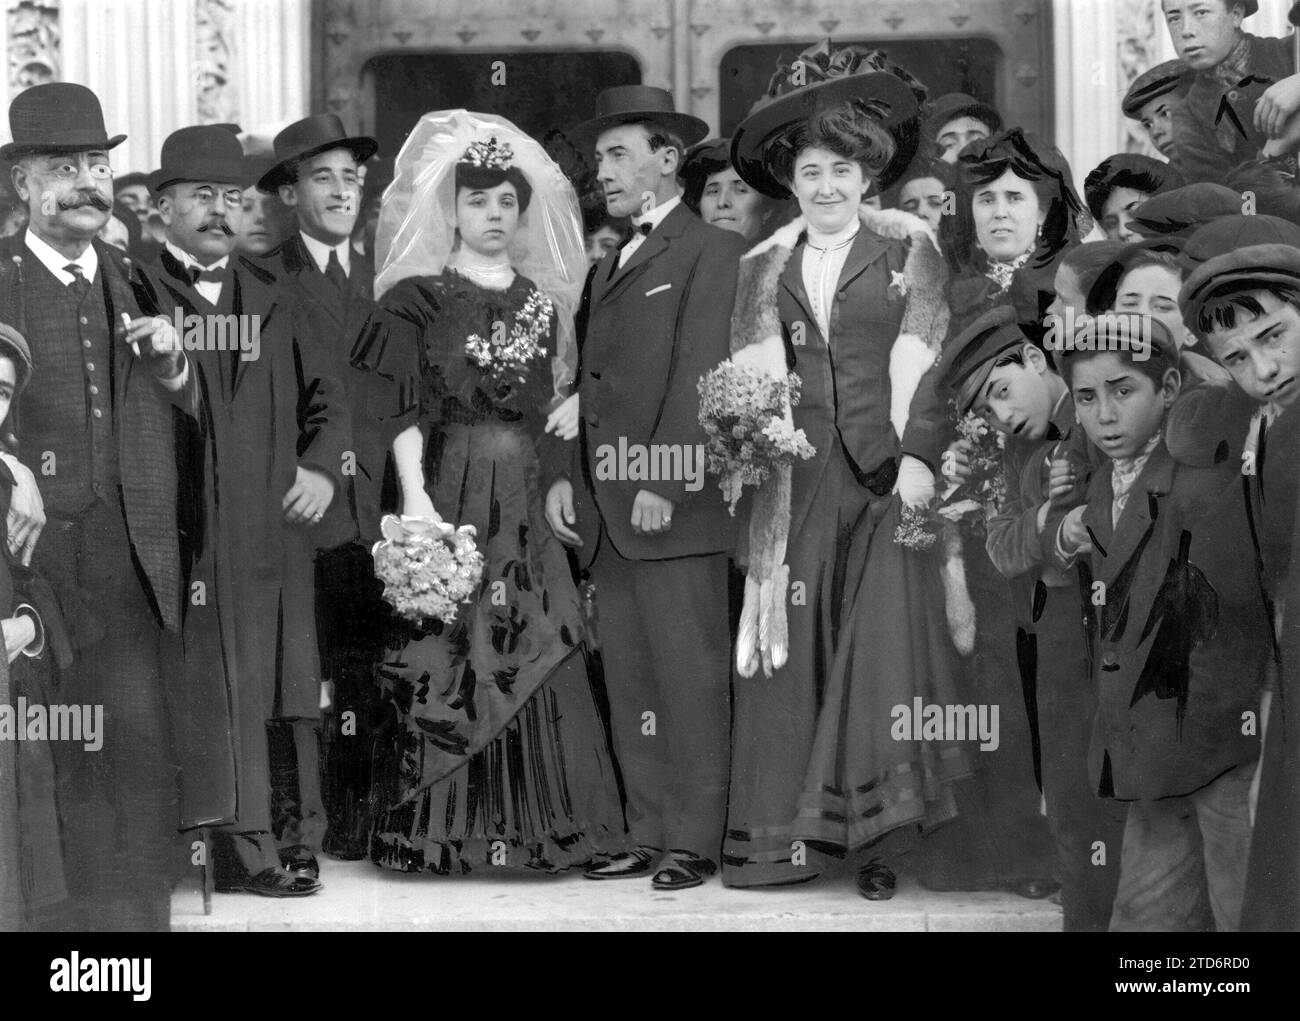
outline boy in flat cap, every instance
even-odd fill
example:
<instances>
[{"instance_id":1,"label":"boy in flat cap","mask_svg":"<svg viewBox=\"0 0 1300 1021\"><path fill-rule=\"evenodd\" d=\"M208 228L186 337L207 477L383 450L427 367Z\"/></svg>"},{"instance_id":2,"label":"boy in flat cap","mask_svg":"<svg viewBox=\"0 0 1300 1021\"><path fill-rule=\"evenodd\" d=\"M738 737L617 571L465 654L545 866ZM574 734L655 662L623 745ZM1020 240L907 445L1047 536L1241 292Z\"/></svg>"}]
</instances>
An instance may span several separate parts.
<instances>
[{"instance_id":1,"label":"boy in flat cap","mask_svg":"<svg viewBox=\"0 0 1300 1021\"><path fill-rule=\"evenodd\" d=\"M1165 441L1165 418L1181 386L1178 347L1161 321L1146 317L1140 344L1119 319L1097 319L1087 340L1061 351L1061 361L1084 431L1111 464L1093 473L1085 505L1068 512L1054 535L1058 567L1090 552L1092 607L1088 623L1098 707L1089 754L1090 781L1097 796L1128 802L1119 884L1110 926L1113 931L1235 931L1239 925L1251 836L1248 795L1260 749L1256 725L1269 647L1268 623L1254 566L1226 536L1241 536L1248 528L1239 488L1239 466L1225 461L1203 467L1178 461Z\"/></svg>"},{"instance_id":2,"label":"boy in flat cap","mask_svg":"<svg viewBox=\"0 0 1300 1021\"><path fill-rule=\"evenodd\" d=\"M1294 149L1295 136L1287 132L1300 105L1300 76L1296 75L1294 51L1290 40L1257 37L1242 30L1242 21L1258 11L1257 0L1162 0L1163 13L1177 54L1195 73L1183 104L1173 113L1173 160L1188 181L1226 181L1245 164L1251 184L1229 181L1235 186L1282 194L1288 189L1275 168L1258 162L1279 155L1284 148ZM1281 209L1266 207L1261 197L1261 211L1287 215Z\"/></svg>"},{"instance_id":3,"label":"boy in flat cap","mask_svg":"<svg viewBox=\"0 0 1300 1021\"><path fill-rule=\"evenodd\" d=\"M1131 225L1135 209L1153 196L1181 187L1184 183L1176 168L1143 155L1120 153L1106 158L1086 176L1084 187L1085 200L1094 219L1108 240L1139 241L1142 235Z\"/></svg>"},{"instance_id":4,"label":"boy in flat cap","mask_svg":"<svg viewBox=\"0 0 1300 1021\"><path fill-rule=\"evenodd\" d=\"M1193 72L1183 61L1177 59L1164 62L1147 70L1136 78L1123 98L1121 106L1124 115L1141 123L1155 148L1166 158L1171 158L1173 150L1173 114L1182 104L1192 80Z\"/></svg>"},{"instance_id":5,"label":"boy in flat cap","mask_svg":"<svg viewBox=\"0 0 1300 1021\"><path fill-rule=\"evenodd\" d=\"M1240 248L1204 262L1189 277L1180 295L1184 316L1215 358L1233 375L1232 383L1207 387L1200 395L1179 400L1170 415L1170 444L1203 462L1219 457L1245 476L1236 491L1244 509L1268 609L1266 614L1279 638L1271 644L1276 694L1269 705L1256 824L1242 928L1280 930L1300 926L1300 789L1295 784L1298 738L1283 716L1283 706L1298 699L1294 657L1281 658L1279 647L1295 648L1285 627L1285 598L1295 574L1291 567L1298 491L1296 464L1300 454L1300 414L1294 409L1300 386L1300 250L1290 245L1269 244Z\"/></svg>"},{"instance_id":6,"label":"boy in flat cap","mask_svg":"<svg viewBox=\"0 0 1300 1021\"><path fill-rule=\"evenodd\" d=\"M1005 503L987 525L987 551L996 568L1014 584L1019 618L1017 645L1031 726L1035 737L1035 762L1055 843L1066 931L1105 931L1117 881L1123 814L1095 799L1086 776L1086 748L1095 702L1088 685L1084 636L1080 624L1083 608L1076 570L1053 568L1046 538L1053 500L1066 501L1079 492L1065 471L1049 475L1049 461L1073 448L1075 464L1086 467L1088 454L1067 388L1041 349L1030 342L1009 307L998 307L984 314L950 342L935 370L938 385L956 393L959 413L974 411L1004 436ZM969 474L967 441L957 441L945 455L943 473L948 482L961 483ZM1097 840L1107 847L1105 862L1097 865L1092 851Z\"/></svg>"},{"instance_id":7,"label":"boy in flat cap","mask_svg":"<svg viewBox=\"0 0 1300 1021\"><path fill-rule=\"evenodd\" d=\"M1002 118L996 109L973 96L962 93L948 93L935 100L926 119L925 130L928 141L934 145L942 161L955 165L961 149L970 142L989 137L1002 129Z\"/></svg>"}]
</instances>

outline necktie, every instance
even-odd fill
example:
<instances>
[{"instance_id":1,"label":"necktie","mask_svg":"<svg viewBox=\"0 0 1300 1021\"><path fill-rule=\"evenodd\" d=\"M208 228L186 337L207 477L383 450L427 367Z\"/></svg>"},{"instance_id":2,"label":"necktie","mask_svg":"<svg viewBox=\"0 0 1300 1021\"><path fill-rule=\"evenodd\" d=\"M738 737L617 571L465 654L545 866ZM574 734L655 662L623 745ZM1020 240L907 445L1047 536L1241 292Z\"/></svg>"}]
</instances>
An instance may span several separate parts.
<instances>
[{"instance_id":1,"label":"necktie","mask_svg":"<svg viewBox=\"0 0 1300 1021\"><path fill-rule=\"evenodd\" d=\"M195 266L188 267L191 283L196 285L199 283L221 283L223 278L223 270L207 269Z\"/></svg>"},{"instance_id":2,"label":"necktie","mask_svg":"<svg viewBox=\"0 0 1300 1021\"><path fill-rule=\"evenodd\" d=\"M653 225L648 222L634 223L634 231L631 237L619 247L619 257L615 261L612 270L619 268L626 264L653 229Z\"/></svg>"},{"instance_id":3,"label":"necktie","mask_svg":"<svg viewBox=\"0 0 1300 1021\"><path fill-rule=\"evenodd\" d=\"M331 249L324 275L342 292L347 290L348 278L339 261L336 249Z\"/></svg>"},{"instance_id":4,"label":"necktie","mask_svg":"<svg viewBox=\"0 0 1300 1021\"><path fill-rule=\"evenodd\" d=\"M90 288L91 284L86 278L81 266L76 263L65 264L64 270L73 275L74 280L67 285L74 293L79 304Z\"/></svg>"}]
</instances>

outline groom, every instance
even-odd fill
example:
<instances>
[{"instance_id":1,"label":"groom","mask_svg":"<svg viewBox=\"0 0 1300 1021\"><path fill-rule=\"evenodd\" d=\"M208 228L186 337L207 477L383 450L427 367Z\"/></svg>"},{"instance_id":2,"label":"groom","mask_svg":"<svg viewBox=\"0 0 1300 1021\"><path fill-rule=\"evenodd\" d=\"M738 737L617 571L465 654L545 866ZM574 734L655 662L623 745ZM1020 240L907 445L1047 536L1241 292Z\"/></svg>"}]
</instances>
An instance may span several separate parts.
<instances>
[{"instance_id":1,"label":"groom","mask_svg":"<svg viewBox=\"0 0 1300 1021\"><path fill-rule=\"evenodd\" d=\"M682 204L675 182L682 153L708 133L704 121L675 111L670 93L649 86L619 86L597 96L597 116L573 129L574 143L594 153L609 215L633 217L633 240L606 255L589 274L579 313L580 464L552 484L547 499L547 520L561 541L583 547L597 593L614 743L626 784L628 821L635 848L586 873L592 879L632 878L652 873L656 890L696 887L716 870L724 826L729 765L730 717L727 564L735 529L718 493L683 476L647 481L628 464L605 471L620 450L648 453L652 461L691 466L706 437L698 423L698 379L728 356L729 325L743 238L703 223Z\"/></svg>"}]
</instances>

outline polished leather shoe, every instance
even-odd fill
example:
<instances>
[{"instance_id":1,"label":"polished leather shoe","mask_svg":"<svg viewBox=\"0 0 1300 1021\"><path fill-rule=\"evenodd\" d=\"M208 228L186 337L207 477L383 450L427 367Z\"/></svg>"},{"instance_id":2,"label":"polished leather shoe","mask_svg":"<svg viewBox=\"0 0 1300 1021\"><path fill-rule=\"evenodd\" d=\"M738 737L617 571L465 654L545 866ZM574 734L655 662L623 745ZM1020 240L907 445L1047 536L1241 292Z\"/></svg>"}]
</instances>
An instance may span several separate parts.
<instances>
[{"instance_id":1,"label":"polished leather shoe","mask_svg":"<svg viewBox=\"0 0 1300 1021\"><path fill-rule=\"evenodd\" d=\"M892 870L877 859L873 859L859 869L856 881L858 891L864 898L875 901L891 900L896 891L896 876Z\"/></svg>"},{"instance_id":2,"label":"polished leather shoe","mask_svg":"<svg viewBox=\"0 0 1300 1021\"><path fill-rule=\"evenodd\" d=\"M665 891L687 889L702 885L706 876L713 875L717 870L716 864L708 859L702 858L689 851L670 850L667 862L653 877L652 884L655 889Z\"/></svg>"},{"instance_id":3,"label":"polished leather shoe","mask_svg":"<svg viewBox=\"0 0 1300 1021\"><path fill-rule=\"evenodd\" d=\"M589 869L584 873L586 878L596 880L620 879L640 877L650 872L654 864L662 854L661 849L644 846L637 846L628 851L614 855L607 862Z\"/></svg>"},{"instance_id":4,"label":"polished leather shoe","mask_svg":"<svg viewBox=\"0 0 1300 1021\"><path fill-rule=\"evenodd\" d=\"M1024 898L1037 900L1046 898L1060 889L1060 884L1053 879L1047 878L1035 878L1019 881L1008 886L1008 890Z\"/></svg>"},{"instance_id":5,"label":"polished leather shoe","mask_svg":"<svg viewBox=\"0 0 1300 1021\"><path fill-rule=\"evenodd\" d=\"M283 869L267 868L254 876L217 883L215 887L219 893L243 892L272 897L298 897L310 895L323 888L319 880L302 874L291 873Z\"/></svg>"},{"instance_id":6,"label":"polished leather shoe","mask_svg":"<svg viewBox=\"0 0 1300 1021\"><path fill-rule=\"evenodd\" d=\"M304 875L312 879L319 879L320 871L318 860L309 848L303 845L294 845L279 850L279 856L282 866L289 872L296 875Z\"/></svg>"}]
</instances>

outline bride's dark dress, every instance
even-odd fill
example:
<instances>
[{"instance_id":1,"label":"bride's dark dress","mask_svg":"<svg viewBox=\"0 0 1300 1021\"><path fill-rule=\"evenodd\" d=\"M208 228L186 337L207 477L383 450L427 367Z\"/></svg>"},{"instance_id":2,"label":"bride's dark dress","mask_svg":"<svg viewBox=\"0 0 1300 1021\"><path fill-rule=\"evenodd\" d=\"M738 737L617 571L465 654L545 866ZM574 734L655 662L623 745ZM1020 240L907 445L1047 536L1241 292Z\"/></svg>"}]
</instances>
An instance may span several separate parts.
<instances>
[{"instance_id":1,"label":"bride's dark dress","mask_svg":"<svg viewBox=\"0 0 1300 1021\"><path fill-rule=\"evenodd\" d=\"M505 866L555 871L587 863L595 855L624 847L624 822L607 735L587 669L583 615L565 554L546 524L534 444L543 427L555 347L554 313L544 339L545 352L502 377L480 367L466 353L467 338L508 335L535 288L518 275L506 290L487 289L450 270L435 277L409 278L392 287L381 304L416 325L422 336L420 426L425 435L424 474L426 490L440 516L453 525L474 525L485 564L481 591L450 626L436 621L407 629L404 643L388 652L378 674L389 720L376 745L371 858L384 868L444 874Z\"/></svg>"}]
</instances>

